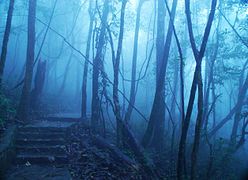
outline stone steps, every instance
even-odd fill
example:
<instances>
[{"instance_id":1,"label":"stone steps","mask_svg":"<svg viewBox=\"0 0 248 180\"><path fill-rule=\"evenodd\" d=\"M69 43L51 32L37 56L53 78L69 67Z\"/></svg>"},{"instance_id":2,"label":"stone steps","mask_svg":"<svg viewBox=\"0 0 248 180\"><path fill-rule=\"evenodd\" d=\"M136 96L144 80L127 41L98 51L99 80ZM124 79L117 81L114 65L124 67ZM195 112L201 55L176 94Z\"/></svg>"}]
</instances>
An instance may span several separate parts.
<instances>
[{"instance_id":1,"label":"stone steps","mask_svg":"<svg viewBox=\"0 0 248 180\"><path fill-rule=\"evenodd\" d=\"M45 146L30 146L24 145L26 146L17 146L16 149L17 153L21 153L24 152L32 154L33 153L47 153L54 154L52 153L60 154L64 154L66 153L65 148L65 146L64 145L60 146L59 145L51 146L43 145Z\"/></svg>"},{"instance_id":2,"label":"stone steps","mask_svg":"<svg viewBox=\"0 0 248 180\"><path fill-rule=\"evenodd\" d=\"M27 144L25 145L32 145L36 146L45 145L59 145L61 146L65 144L65 140L61 138L57 139L18 139L17 138L16 143L17 147L19 145Z\"/></svg>"},{"instance_id":3,"label":"stone steps","mask_svg":"<svg viewBox=\"0 0 248 180\"><path fill-rule=\"evenodd\" d=\"M48 132L34 132L36 133L28 132L19 132L18 134L18 138L24 139L27 138L25 139L32 138L65 138L65 133L61 132L56 132L52 133Z\"/></svg>"},{"instance_id":4,"label":"stone steps","mask_svg":"<svg viewBox=\"0 0 248 180\"><path fill-rule=\"evenodd\" d=\"M36 133L65 133L67 129L68 128L62 127L40 127L29 126L25 127L19 128L19 132L22 133L29 133L27 132Z\"/></svg>"},{"instance_id":5,"label":"stone steps","mask_svg":"<svg viewBox=\"0 0 248 180\"><path fill-rule=\"evenodd\" d=\"M66 148L67 140L66 141L67 127L62 127L30 126L20 127L19 126L16 141L16 152L17 154L15 163L19 165L30 164L35 164L39 165L48 164L67 164L68 160L66 152Z\"/></svg>"},{"instance_id":6,"label":"stone steps","mask_svg":"<svg viewBox=\"0 0 248 180\"><path fill-rule=\"evenodd\" d=\"M33 164L37 164L41 165L46 164L66 164L68 163L68 159L66 155L64 156L54 156L47 154L38 155L24 154L18 154L16 158L16 164L26 164L28 163L32 165Z\"/></svg>"}]
</instances>

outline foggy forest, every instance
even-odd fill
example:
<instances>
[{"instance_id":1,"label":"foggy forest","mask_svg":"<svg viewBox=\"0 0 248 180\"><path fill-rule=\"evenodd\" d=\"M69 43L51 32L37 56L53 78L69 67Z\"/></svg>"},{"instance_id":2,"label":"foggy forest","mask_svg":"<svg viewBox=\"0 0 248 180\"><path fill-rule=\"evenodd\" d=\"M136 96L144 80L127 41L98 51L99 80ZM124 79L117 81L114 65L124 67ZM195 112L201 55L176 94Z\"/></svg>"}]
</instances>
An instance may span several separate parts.
<instances>
[{"instance_id":1,"label":"foggy forest","mask_svg":"<svg viewBox=\"0 0 248 180\"><path fill-rule=\"evenodd\" d=\"M0 160L0 180L39 180L114 179L215 180L248 180L248 24L248 0L0 0Z\"/></svg>"}]
</instances>

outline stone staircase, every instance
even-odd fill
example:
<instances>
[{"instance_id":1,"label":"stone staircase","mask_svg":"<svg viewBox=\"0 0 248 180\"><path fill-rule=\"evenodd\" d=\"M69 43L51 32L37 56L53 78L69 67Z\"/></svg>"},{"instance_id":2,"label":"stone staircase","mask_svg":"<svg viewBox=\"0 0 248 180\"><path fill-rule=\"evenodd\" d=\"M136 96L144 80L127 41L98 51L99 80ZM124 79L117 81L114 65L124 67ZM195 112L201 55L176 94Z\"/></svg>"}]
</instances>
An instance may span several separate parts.
<instances>
[{"instance_id":1,"label":"stone staircase","mask_svg":"<svg viewBox=\"0 0 248 180\"><path fill-rule=\"evenodd\" d=\"M31 165L35 164L42 165L55 165L59 164L59 165L68 163L68 159L66 153L66 146L67 142L66 137L67 131L67 127L52 127L32 126L28 127L19 127L17 136L16 141L16 165Z\"/></svg>"}]
</instances>

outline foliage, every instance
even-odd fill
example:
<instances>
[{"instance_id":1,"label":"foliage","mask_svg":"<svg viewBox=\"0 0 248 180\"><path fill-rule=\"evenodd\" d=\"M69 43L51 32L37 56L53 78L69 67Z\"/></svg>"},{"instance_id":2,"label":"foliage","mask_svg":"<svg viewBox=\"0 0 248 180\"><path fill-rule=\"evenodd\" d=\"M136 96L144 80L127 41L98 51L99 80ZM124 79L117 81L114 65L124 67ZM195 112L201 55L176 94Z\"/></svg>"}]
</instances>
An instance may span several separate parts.
<instances>
[{"instance_id":1,"label":"foliage","mask_svg":"<svg viewBox=\"0 0 248 180\"><path fill-rule=\"evenodd\" d=\"M12 104L10 100L11 99L8 99L1 91L0 93L0 129L3 129L6 123L7 119L8 119L12 116L11 115L15 114L15 109L14 109Z\"/></svg>"},{"instance_id":2,"label":"foliage","mask_svg":"<svg viewBox=\"0 0 248 180\"><path fill-rule=\"evenodd\" d=\"M221 179L236 179L240 174L239 170L243 169L243 165L241 161L242 161L238 156L234 156L236 151L234 146L230 146L230 143L228 139L220 138L218 139L217 139L214 145L213 162L213 168L211 171L211 177L213 177Z\"/></svg>"},{"instance_id":3,"label":"foliage","mask_svg":"<svg viewBox=\"0 0 248 180\"><path fill-rule=\"evenodd\" d=\"M244 5L248 4L248 0L241 0L241 4L246 4Z\"/></svg>"}]
</instances>

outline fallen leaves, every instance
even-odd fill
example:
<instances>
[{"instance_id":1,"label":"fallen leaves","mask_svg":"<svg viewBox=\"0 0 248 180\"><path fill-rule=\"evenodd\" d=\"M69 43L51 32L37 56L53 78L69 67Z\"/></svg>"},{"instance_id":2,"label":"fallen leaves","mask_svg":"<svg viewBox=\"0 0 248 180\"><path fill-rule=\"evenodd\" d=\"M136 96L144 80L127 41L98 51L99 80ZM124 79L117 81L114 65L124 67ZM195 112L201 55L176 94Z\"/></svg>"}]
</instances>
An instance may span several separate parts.
<instances>
[{"instance_id":1,"label":"fallen leaves","mask_svg":"<svg viewBox=\"0 0 248 180\"><path fill-rule=\"evenodd\" d=\"M131 166L128 164L123 163L123 161L118 161L114 154L109 151L105 149L101 149L94 144L91 140L90 136L81 128L81 129L77 127L77 130L71 131L72 137L71 144L67 147L68 151L68 155L70 160L70 167L71 175L76 179L142 179L140 174L138 173L139 167L137 166ZM73 136L75 138L73 141Z\"/></svg>"}]
</instances>

